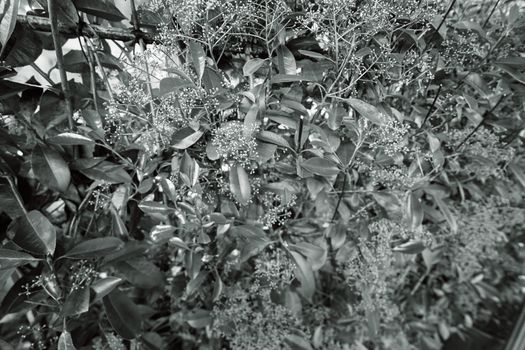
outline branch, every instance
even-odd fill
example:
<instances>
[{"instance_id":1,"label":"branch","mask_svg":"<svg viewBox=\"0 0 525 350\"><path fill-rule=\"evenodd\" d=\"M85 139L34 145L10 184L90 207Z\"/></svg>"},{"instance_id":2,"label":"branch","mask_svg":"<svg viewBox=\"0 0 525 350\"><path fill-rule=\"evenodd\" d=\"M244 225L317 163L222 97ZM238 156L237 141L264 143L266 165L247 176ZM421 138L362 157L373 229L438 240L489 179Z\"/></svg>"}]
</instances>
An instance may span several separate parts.
<instances>
[{"instance_id":1,"label":"branch","mask_svg":"<svg viewBox=\"0 0 525 350\"><path fill-rule=\"evenodd\" d=\"M102 39L107 39L121 41L131 41L135 40L135 36L132 32L125 29L109 27L103 27L98 25L90 24L87 26L83 26L81 32L82 35L90 38L98 37ZM35 30L46 32L51 32L51 22L48 18L28 15L17 15L17 22L23 25L25 25ZM79 36L78 29L76 25L58 22L58 32L62 35L68 38L74 38ZM158 40L155 40L151 34L144 33L142 37L145 43L158 43Z\"/></svg>"}]
</instances>

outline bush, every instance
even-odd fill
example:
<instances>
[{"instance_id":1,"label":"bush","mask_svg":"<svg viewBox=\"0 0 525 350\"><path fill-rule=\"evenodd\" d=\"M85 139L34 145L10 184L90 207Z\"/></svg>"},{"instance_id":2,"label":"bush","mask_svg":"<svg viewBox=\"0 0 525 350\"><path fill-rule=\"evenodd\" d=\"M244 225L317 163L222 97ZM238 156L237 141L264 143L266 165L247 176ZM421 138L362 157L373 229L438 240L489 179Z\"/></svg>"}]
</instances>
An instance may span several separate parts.
<instances>
[{"instance_id":1,"label":"bush","mask_svg":"<svg viewBox=\"0 0 525 350\"><path fill-rule=\"evenodd\" d=\"M525 6L522 1L323 0L319 1L252 0L216 0L212 1L150 0L124 14L121 1L61 2L58 8L41 1L54 35L77 22L72 14L84 13L86 29L97 31L99 37L78 39L82 50L56 51L58 70L76 79L57 84L34 62L44 48L54 48L45 34L5 16L0 23L9 35L1 40L4 45L0 101L4 107L0 144L0 220L3 229L0 238L0 344L3 349L390 349L453 349L456 339L475 340L493 348L504 346L523 304L524 230L524 46ZM135 42L116 47L106 37L118 32L123 23L134 25ZM22 83L15 68L32 64L40 76ZM28 49L19 47L20 38L25 38ZM54 13L62 27L53 24Z\"/></svg>"}]
</instances>

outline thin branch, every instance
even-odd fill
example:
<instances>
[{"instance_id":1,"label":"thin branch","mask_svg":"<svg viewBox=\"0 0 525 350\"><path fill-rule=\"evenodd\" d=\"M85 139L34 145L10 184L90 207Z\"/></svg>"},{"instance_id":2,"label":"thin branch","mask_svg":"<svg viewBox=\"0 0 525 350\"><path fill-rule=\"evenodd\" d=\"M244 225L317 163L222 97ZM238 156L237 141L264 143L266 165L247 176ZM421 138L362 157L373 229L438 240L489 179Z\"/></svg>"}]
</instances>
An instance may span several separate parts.
<instances>
[{"instance_id":1,"label":"thin branch","mask_svg":"<svg viewBox=\"0 0 525 350\"><path fill-rule=\"evenodd\" d=\"M102 39L106 39L126 42L135 40L135 36L130 30L111 27L103 27L98 25L90 24L87 26L83 26L80 35L91 38L98 37ZM17 18L18 23L39 31L48 32L52 31L50 19L43 17L18 15ZM67 38L75 38L79 36L78 27L73 24L59 22L57 28L59 33ZM145 43L158 43L158 40L154 39L154 35L147 33L142 33L142 37Z\"/></svg>"}]
</instances>

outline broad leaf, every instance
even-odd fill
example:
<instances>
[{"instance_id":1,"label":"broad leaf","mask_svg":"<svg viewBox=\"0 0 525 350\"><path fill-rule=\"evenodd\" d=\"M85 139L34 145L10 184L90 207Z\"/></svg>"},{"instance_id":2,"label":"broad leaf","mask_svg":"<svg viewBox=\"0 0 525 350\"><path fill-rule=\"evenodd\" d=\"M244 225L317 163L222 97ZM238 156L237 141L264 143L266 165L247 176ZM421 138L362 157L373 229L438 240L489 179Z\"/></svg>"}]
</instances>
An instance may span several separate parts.
<instances>
[{"instance_id":1,"label":"broad leaf","mask_svg":"<svg viewBox=\"0 0 525 350\"><path fill-rule=\"evenodd\" d=\"M266 61L266 60L259 58L254 58L249 60L244 64L243 71L244 76L248 76L252 75L263 66Z\"/></svg>"},{"instance_id":2,"label":"broad leaf","mask_svg":"<svg viewBox=\"0 0 525 350\"><path fill-rule=\"evenodd\" d=\"M41 183L53 189L63 192L67 191L71 178L71 174L67 164L59 153L52 149L37 145L33 151L31 162L34 173Z\"/></svg>"},{"instance_id":3,"label":"broad leaf","mask_svg":"<svg viewBox=\"0 0 525 350\"><path fill-rule=\"evenodd\" d=\"M113 264L118 271L124 276L126 280L140 288L149 289L161 286L164 282L164 276L157 266L151 262L144 259L137 260L121 261Z\"/></svg>"},{"instance_id":4,"label":"broad leaf","mask_svg":"<svg viewBox=\"0 0 525 350\"><path fill-rule=\"evenodd\" d=\"M230 230L232 235L236 239L238 247L241 251L240 258L241 262L247 261L251 257L256 255L266 248L270 241L264 231L260 228L256 226L250 225L244 225L240 226L236 226Z\"/></svg>"},{"instance_id":5,"label":"broad leaf","mask_svg":"<svg viewBox=\"0 0 525 350\"><path fill-rule=\"evenodd\" d=\"M370 121L375 124L382 125L386 122L380 111L374 106L370 104L359 99L353 98L347 98L349 99L344 99L352 108L362 116Z\"/></svg>"},{"instance_id":6,"label":"broad leaf","mask_svg":"<svg viewBox=\"0 0 525 350\"><path fill-rule=\"evenodd\" d=\"M306 299L311 299L315 291L315 278L311 264L298 252L290 251L292 258L296 265L295 274L297 278L301 284L301 288L298 290Z\"/></svg>"},{"instance_id":7,"label":"broad leaf","mask_svg":"<svg viewBox=\"0 0 525 350\"><path fill-rule=\"evenodd\" d=\"M104 308L109 321L114 330L124 339L133 339L140 335L141 331L141 316L135 304L130 300L128 296L117 289L115 289L103 298Z\"/></svg>"},{"instance_id":8,"label":"broad leaf","mask_svg":"<svg viewBox=\"0 0 525 350\"><path fill-rule=\"evenodd\" d=\"M19 0L0 0L0 43L2 47L2 52L4 48L15 28L17 17L18 10L19 6Z\"/></svg>"},{"instance_id":9,"label":"broad leaf","mask_svg":"<svg viewBox=\"0 0 525 350\"><path fill-rule=\"evenodd\" d=\"M10 268L25 264L32 261L39 261L40 259L34 257L29 254L20 251L0 248L0 270L7 269L5 268Z\"/></svg>"},{"instance_id":10,"label":"broad leaf","mask_svg":"<svg viewBox=\"0 0 525 350\"><path fill-rule=\"evenodd\" d=\"M193 82L183 79L175 77L169 77L162 79L159 84L160 94L162 96L163 96L172 92L177 91L180 89L188 87L192 87L194 86Z\"/></svg>"},{"instance_id":11,"label":"broad leaf","mask_svg":"<svg viewBox=\"0 0 525 350\"><path fill-rule=\"evenodd\" d=\"M65 302L63 306L62 312L64 316L73 316L81 314L87 312L89 309L90 293L90 289L88 286L76 287L78 288L73 289L67 297Z\"/></svg>"},{"instance_id":12,"label":"broad leaf","mask_svg":"<svg viewBox=\"0 0 525 350\"><path fill-rule=\"evenodd\" d=\"M95 293L95 301L102 299L105 296L113 291L118 285L124 281L123 279L116 277L108 277L106 278L100 279L92 283L90 287Z\"/></svg>"},{"instance_id":13,"label":"broad leaf","mask_svg":"<svg viewBox=\"0 0 525 350\"><path fill-rule=\"evenodd\" d=\"M236 200L242 205L247 205L251 199L251 187L248 175L244 169L240 166L233 166L230 170L230 189Z\"/></svg>"},{"instance_id":14,"label":"broad leaf","mask_svg":"<svg viewBox=\"0 0 525 350\"><path fill-rule=\"evenodd\" d=\"M123 248L123 241L115 237L104 237L100 238L96 238L85 241L80 243L67 252L63 257L73 259L86 259L97 258L102 257L119 249Z\"/></svg>"},{"instance_id":15,"label":"broad leaf","mask_svg":"<svg viewBox=\"0 0 525 350\"><path fill-rule=\"evenodd\" d=\"M297 67L295 59L293 54L285 45L280 45L277 50L277 61L279 73L286 75L293 75L297 74Z\"/></svg>"},{"instance_id":16,"label":"broad leaf","mask_svg":"<svg viewBox=\"0 0 525 350\"><path fill-rule=\"evenodd\" d=\"M324 176L330 176L337 175L340 171L340 170L335 163L329 160L323 158L317 157L312 157L301 163L301 166L308 171L314 174Z\"/></svg>"},{"instance_id":17,"label":"broad leaf","mask_svg":"<svg viewBox=\"0 0 525 350\"><path fill-rule=\"evenodd\" d=\"M201 81L204 73L206 56L204 51L199 43L192 41L189 44L189 50L191 58L191 63L197 74L199 81Z\"/></svg>"},{"instance_id":18,"label":"broad leaf","mask_svg":"<svg viewBox=\"0 0 525 350\"><path fill-rule=\"evenodd\" d=\"M257 136L258 139L265 142L270 143L287 148L292 148L289 143L285 138L278 134L270 131L268 131L262 130Z\"/></svg>"},{"instance_id":19,"label":"broad leaf","mask_svg":"<svg viewBox=\"0 0 525 350\"><path fill-rule=\"evenodd\" d=\"M120 12L118 8L110 1L106 0L74 0L74 3L77 9L91 15L106 19L110 21L120 21L126 19L126 16Z\"/></svg>"},{"instance_id":20,"label":"broad leaf","mask_svg":"<svg viewBox=\"0 0 525 350\"><path fill-rule=\"evenodd\" d=\"M86 136L74 133L68 132L64 132L52 137L47 140L50 143L58 145L92 145L96 142L90 138Z\"/></svg>"},{"instance_id":21,"label":"broad leaf","mask_svg":"<svg viewBox=\"0 0 525 350\"><path fill-rule=\"evenodd\" d=\"M177 149L186 149L196 143L200 139L203 134L202 130L196 131L189 127L186 127L179 130L173 135L172 140L172 146Z\"/></svg>"},{"instance_id":22,"label":"broad leaf","mask_svg":"<svg viewBox=\"0 0 525 350\"><path fill-rule=\"evenodd\" d=\"M57 350L76 350L76 349L73 343L73 340L70 333L67 331L63 331L60 336L58 340Z\"/></svg>"},{"instance_id":23,"label":"broad leaf","mask_svg":"<svg viewBox=\"0 0 525 350\"><path fill-rule=\"evenodd\" d=\"M14 231L14 236L12 239L18 246L32 253L39 255L54 254L56 243L56 232L55 228L43 214L37 210L33 210L27 214L17 219L13 226Z\"/></svg>"}]
</instances>

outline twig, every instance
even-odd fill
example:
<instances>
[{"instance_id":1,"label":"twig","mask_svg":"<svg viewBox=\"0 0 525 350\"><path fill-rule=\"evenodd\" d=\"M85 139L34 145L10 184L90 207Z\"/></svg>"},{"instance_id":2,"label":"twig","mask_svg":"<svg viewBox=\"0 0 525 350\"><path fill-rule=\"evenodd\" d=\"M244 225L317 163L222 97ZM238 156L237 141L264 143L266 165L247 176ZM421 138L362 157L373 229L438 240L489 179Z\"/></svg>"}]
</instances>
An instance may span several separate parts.
<instances>
[{"instance_id":1,"label":"twig","mask_svg":"<svg viewBox=\"0 0 525 350\"><path fill-rule=\"evenodd\" d=\"M37 65L33 62L29 64L31 65L30 66L40 75L52 86L55 84L50 78L48 74L47 74Z\"/></svg>"},{"instance_id":2,"label":"twig","mask_svg":"<svg viewBox=\"0 0 525 350\"><path fill-rule=\"evenodd\" d=\"M91 38L98 37L102 39L106 39L126 42L135 40L135 35L128 30L119 28L107 27L103 27L98 25L90 24L91 25L82 27L80 35ZM49 19L37 16L31 16L17 15L17 21L18 23L29 27L37 31L50 32L53 30ZM79 36L78 28L76 25L65 23L59 23L57 29L59 33L67 38L75 38ZM145 43L149 44L158 42L153 35L143 32L142 37Z\"/></svg>"},{"instance_id":3,"label":"twig","mask_svg":"<svg viewBox=\"0 0 525 350\"><path fill-rule=\"evenodd\" d=\"M442 85L439 85L438 92L437 90L436 95L422 123L420 128L422 128L425 123L430 116L433 109L441 91L442 87Z\"/></svg>"}]
</instances>

